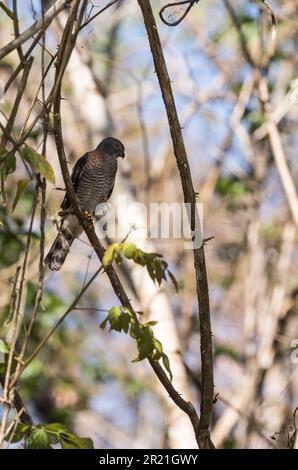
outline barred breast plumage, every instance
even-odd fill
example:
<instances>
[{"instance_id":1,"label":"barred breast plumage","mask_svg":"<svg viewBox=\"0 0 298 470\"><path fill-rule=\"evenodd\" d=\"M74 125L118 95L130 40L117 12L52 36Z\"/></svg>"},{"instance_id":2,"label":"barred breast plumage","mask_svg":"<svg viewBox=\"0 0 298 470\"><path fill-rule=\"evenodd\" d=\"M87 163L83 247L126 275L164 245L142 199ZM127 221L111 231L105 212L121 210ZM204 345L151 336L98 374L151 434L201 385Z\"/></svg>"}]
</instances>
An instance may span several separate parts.
<instances>
[{"instance_id":1,"label":"barred breast plumage","mask_svg":"<svg viewBox=\"0 0 298 470\"><path fill-rule=\"evenodd\" d=\"M83 211L94 212L98 204L106 202L110 196L113 189L117 170L117 159L110 160L95 151L90 153L82 175L78 184L76 192Z\"/></svg>"},{"instance_id":2,"label":"barred breast plumage","mask_svg":"<svg viewBox=\"0 0 298 470\"><path fill-rule=\"evenodd\" d=\"M95 150L87 153L78 160L72 172L71 179L83 213L87 212L93 214L97 206L101 203L105 203L109 198L113 190L117 168L117 157L124 157L125 153L124 146L119 140L112 138L105 138L98 146ZM45 259L45 263L53 270L59 270L64 262L74 238L79 237L82 232L82 228L72 210L70 200L66 194L61 206L62 211L60 213L62 216L58 235Z\"/></svg>"}]
</instances>

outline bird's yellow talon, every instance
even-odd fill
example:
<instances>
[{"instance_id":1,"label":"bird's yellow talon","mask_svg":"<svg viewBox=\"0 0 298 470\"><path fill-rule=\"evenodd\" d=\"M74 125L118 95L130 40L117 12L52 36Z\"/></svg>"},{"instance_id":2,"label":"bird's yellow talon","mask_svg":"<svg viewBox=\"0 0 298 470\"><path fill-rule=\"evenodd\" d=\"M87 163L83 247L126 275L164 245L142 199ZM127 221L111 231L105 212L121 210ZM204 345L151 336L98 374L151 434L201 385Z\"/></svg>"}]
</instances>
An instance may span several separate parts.
<instances>
[{"instance_id":1,"label":"bird's yellow talon","mask_svg":"<svg viewBox=\"0 0 298 470\"><path fill-rule=\"evenodd\" d=\"M84 216L87 221L91 224L93 223L93 217L92 213L88 211L84 211Z\"/></svg>"},{"instance_id":2,"label":"bird's yellow talon","mask_svg":"<svg viewBox=\"0 0 298 470\"><path fill-rule=\"evenodd\" d=\"M87 220L91 220L92 218L92 214L90 212L86 211L85 210L84 215Z\"/></svg>"}]
</instances>

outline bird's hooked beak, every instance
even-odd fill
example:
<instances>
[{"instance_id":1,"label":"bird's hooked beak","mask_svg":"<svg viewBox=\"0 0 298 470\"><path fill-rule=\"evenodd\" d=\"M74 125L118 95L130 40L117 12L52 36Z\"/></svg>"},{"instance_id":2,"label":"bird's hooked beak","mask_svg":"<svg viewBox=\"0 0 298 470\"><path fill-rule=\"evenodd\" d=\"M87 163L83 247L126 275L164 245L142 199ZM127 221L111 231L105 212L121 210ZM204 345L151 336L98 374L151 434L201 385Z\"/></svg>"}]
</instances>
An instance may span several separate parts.
<instances>
[{"instance_id":1,"label":"bird's hooked beak","mask_svg":"<svg viewBox=\"0 0 298 470\"><path fill-rule=\"evenodd\" d=\"M124 150L120 153L119 153L118 157L121 157L123 159L125 156L125 151Z\"/></svg>"}]
</instances>

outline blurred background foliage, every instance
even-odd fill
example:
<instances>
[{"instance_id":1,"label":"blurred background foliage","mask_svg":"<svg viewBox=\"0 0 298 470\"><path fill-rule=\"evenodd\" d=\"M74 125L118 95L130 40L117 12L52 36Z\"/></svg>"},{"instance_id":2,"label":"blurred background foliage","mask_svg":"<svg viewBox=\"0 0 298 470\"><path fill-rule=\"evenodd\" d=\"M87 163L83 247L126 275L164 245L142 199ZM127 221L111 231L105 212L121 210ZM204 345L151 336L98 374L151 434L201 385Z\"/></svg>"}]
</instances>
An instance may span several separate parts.
<instances>
[{"instance_id":1,"label":"blurred background foliage","mask_svg":"<svg viewBox=\"0 0 298 470\"><path fill-rule=\"evenodd\" d=\"M158 19L158 11L166 2L153 0L155 11L189 156L195 187L204 206L204 237L215 236L206 246L214 345L215 391L218 395L214 410L212 435L216 446L229 448L288 447L288 436L294 431L292 416L298 402L297 364L292 357L294 339L298 337L297 305L298 271L297 233L266 130L266 119L251 66L246 59L225 2L200 0L178 27L169 28ZM161 392L146 362L130 363L136 355L135 344L128 336L101 330L99 326L110 308L118 303L105 276L99 275L74 310L22 374L19 390L35 421L39 423L61 422L79 436L90 436L98 448L135 448L190 447L194 445L179 427L179 418L173 421L167 397ZM121 0L84 28L63 84L63 129L70 166L103 136L112 133L125 143L127 156L116 184L114 197L125 192L137 202L183 202L164 109L154 70L139 8L135 0ZM172 319L170 326L156 332L172 362L178 361L183 370L187 391L179 389L183 395L190 395L197 407L200 401L200 379L198 314L191 252L183 249L183 240L152 240L154 250L162 253L177 278L179 294L170 283L155 290L165 296ZM271 1L277 18L277 44L267 72L270 101L294 186L298 186L297 144L298 94L293 81L297 78L298 6L295 0ZM34 180L28 184L13 212L11 210L19 179L29 178L19 157L16 169L6 179L7 204L0 207L0 303L3 340L10 336L6 324L14 274L23 257L35 188ZM28 356L65 311L88 277L99 265L85 239L75 242L62 271L57 273L46 272L41 303L28 347ZM252 57L258 63L269 50L271 21L261 2L233 0L232 4ZM23 325L28 323L36 299L40 234L38 216L35 216L21 312ZM41 55L37 46L28 85L12 131L17 136L40 80ZM64 195L48 182L46 201L46 242L48 248L55 234L54 218ZM18 2L20 22L23 31L40 13L40 1ZM52 133L50 117L46 157L56 172L56 187L63 187ZM60 17L47 32L46 45L49 52L55 54L64 20ZM125 270L121 273L129 293L142 305L144 291ZM18 80L1 101L1 122L5 125L18 85ZM18 62L15 52L5 57L0 66L1 80L6 82ZM13 32L11 19L2 11L0 17L0 41L3 46ZM27 142L41 153L43 125L38 121ZM163 309L152 308L149 317L162 325ZM88 70L93 76L95 101L88 94ZM48 91L53 84L53 75L50 71L45 84ZM173 18L179 16L182 8L176 7L170 12ZM103 2L92 1L95 12ZM136 233L136 244L142 248L143 243ZM38 112L38 102L32 112Z\"/></svg>"}]
</instances>

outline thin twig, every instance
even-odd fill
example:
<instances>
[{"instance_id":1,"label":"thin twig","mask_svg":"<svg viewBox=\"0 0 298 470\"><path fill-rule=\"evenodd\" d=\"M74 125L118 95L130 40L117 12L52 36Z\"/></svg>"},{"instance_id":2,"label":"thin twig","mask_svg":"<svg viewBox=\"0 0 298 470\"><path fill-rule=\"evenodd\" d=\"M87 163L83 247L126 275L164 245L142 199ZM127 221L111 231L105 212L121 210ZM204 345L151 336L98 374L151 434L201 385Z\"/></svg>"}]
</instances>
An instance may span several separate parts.
<instances>
[{"instance_id":1,"label":"thin twig","mask_svg":"<svg viewBox=\"0 0 298 470\"><path fill-rule=\"evenodd\" d=\"M57 0L51 8L45 13L44 17L36 22L32 25L25 31L1 49L0 50L0 61L7 55L20 46L43 28L48 26L56 16L70 4L74 0Z\"/></svg>"},{"instance_id":2,"label":"thin twig","mask_svg":"<svg viewBox=\"0 0 298 470\"><path fill-rule=\"evenodd\" d=\"M83 29L85 27L98 16L101 14L117 2L120 0L112 0L104 7L92 16L90 16L90 18L79 27L79 31Z\"/></svg>"}]
</instances>

